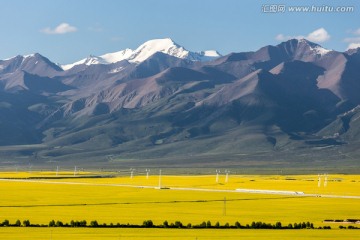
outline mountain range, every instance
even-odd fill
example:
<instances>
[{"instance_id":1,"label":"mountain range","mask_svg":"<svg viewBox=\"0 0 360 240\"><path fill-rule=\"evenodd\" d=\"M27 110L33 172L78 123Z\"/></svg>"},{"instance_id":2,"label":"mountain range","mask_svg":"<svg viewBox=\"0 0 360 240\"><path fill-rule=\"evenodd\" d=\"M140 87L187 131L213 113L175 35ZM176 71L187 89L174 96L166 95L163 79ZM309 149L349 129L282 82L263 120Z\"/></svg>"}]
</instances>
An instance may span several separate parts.
<instances>
[{"instance_id":1,"label":"mountain range","mask_svg":"<svg viewBox=\"0 0 360 240\"><path fill-rule=\"evenodd\" d=\"M168 38L149 40L134 50L128 49L99 56L90 56L72 64L60 65L37 53L0 60L0 161L3 165L26 164L82 164L88 166L142 165L157 166L191 166L290 167L333 166L339 167L359 165L360 121L360 50L356 49L340 52L326 49L305 39L293 39L274 46L265 46L254 52L231 53L224 56L215 51L191 52Z\"/></svg>"}]
</instances>

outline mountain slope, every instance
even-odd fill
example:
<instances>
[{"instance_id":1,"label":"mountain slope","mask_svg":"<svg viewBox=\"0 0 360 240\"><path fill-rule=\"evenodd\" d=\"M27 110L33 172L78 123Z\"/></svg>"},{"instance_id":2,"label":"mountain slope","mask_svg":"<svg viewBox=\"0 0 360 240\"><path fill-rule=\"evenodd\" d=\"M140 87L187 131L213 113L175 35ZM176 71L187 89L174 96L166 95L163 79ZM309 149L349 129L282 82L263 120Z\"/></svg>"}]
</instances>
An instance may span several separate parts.
<instances>
[{"instance_id":1,"label":"mountain slope","mask_svg":"<svg viewBox=\"0 0 360 240\"><path fill-rule=\"evenodd\" d=\"M283 166L299 166L303 163L309 164L315 155L321 162L330 161L335 165L340 152L348 151L347 155L359 156L358 112L360 85L360 56L357 50L345 52L330 51L304 39L295 39L272 46L266 46L254 52L234 53L221 57L215 52L193 53L176 44L170 39L149 40L134 50L129 49L96 57L92 56L69 66L66 71L39 54L18 57L0 61L0 153L11 158L38 162L57 161L71 165L75 160L87 164L125 164L157 163L175 165L219 164L219 159L226 159L226 165L279 164ZM355 160L340 154L345 164L359 164Z\"/></svg>"},{"instance_id":2,"label":"mountain slope","mask_svg":"<svg viewBox=\"0 0 360 240\"><path fill-rule=\"evenodd\" d=\"M37 53L33 54L24 56L18 56L8 59L4 60L0 60L0 75L6 74L10 74L15 72L21 70L34 74L41 76L54 76L58 74L63 71L59 66L53 63L49 59Z\"/></svg>"}]
</instances>

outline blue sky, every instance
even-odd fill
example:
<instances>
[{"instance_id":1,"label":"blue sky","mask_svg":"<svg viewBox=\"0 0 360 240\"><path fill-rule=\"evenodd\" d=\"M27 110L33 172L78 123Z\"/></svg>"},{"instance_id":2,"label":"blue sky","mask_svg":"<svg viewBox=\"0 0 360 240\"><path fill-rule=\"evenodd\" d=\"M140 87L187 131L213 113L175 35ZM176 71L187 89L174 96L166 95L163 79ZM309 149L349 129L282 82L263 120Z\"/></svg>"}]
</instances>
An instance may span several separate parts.
<instances>
[{"instance_id":1,"label":"blue sky","mask_svg":"<svg viewBox=\"0 0 360 240\"><path fill-rule=\"evenodd\" d=\"M292 37L307 37L327 48L343 51L351 44L360 46L360 1L344 1L336 0L330 1L262 0L160 0L6 0L0 0L0 59L8 58L19 54L23 55L38 52L55 62L65 64L84 58L91 54L96 55L117 51L127 48L134 49L144 42L151 39L169 37L179 44L192 51L214 49L223 54L227 54L231 52L252 51L266 45L275 45ZM353 11L344 13L315 12L290 12L288 7L295 6L314 6L332 7L345 6L355 7ZM284 12L279 13L265 13L272 5L280 3L286 7Z\"/></svg>"}]
</instances>

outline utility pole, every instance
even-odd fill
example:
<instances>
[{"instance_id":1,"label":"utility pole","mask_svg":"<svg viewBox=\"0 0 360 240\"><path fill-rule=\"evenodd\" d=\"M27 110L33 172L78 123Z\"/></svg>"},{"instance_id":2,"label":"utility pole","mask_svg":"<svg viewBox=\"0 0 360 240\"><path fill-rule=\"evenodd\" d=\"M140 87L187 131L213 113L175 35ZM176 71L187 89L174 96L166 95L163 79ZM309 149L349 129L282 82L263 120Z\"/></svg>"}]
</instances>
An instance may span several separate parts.
<instances>
[{"instance_id":1,"label":"utility pole","mask_svg":"<svg viewBox=\"0 0 360 240\"><path fill-rule=\"evenodd\" d=\"M225 182L228 183L229 175L230 171L229 170L225 170L226 175Z\"/></svg>"},{"instance_id":2,"label":"utility pole","mask_svg":"<svg viewBox=\"0 0 360 240\"><path fill-rule=\"evenodd\" d=\"M162 175L162 171L160 168L159 173L159 189L161 189L161 179Z\"/></svg>"},{"instance_id":3,"label":"utility pole","mask_svg":"<svg viewBox=\"0 0 360 240\"><path fill-rule=\"evenodd\" d=\"M131 168L130 171L130 178L133 179L133 174L135 169Z\"/></svg>"},{"instance_id":4,"label":"utility pole","mask_svg":"<svg viewBox=\"0 0 360 240\"><path fill-rule=\"evenodd\" d=\"M220 182L219 181L219 176L220 170L217 169L216 172L216 183Z\"/></svg>"},{"instance_id":5,"label":"utility pole","mask_svg":"<svg viewBox=\"0 0 360 240\"><path fill-rule=\"evenodd\" d=\"M328 177L326 173L323 175L325 175L324 180L324 187L328 187L327 186Z\"/></svg>"}]
</instances>

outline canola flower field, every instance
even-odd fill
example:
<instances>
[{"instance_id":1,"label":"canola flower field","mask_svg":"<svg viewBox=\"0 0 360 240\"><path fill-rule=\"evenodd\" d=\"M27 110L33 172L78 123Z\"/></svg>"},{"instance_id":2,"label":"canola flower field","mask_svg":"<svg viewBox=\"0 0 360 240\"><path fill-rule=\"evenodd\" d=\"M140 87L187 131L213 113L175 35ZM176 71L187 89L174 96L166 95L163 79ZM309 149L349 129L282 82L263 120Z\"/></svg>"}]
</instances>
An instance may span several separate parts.
<instances>
[{"instance_id":1,"label":"canola flower field","mask_svg":"<svg viewBox=\"0 0 360 240\"><path fill-rule=\"evenodd\" d=\"M33 224L48 224L52 220L68 223L72 220L80 221L85 220L89 223L94 220L102 224L142 224L144 220L152 220L155 225L161 225L165 221L171 223L178 221L185 225L190 224L194 225L209 221L214 225L217 221L221 225L228 223L232 226L237 221L244 225L259 221L270 223L280 222L285 226L290 223L311 222L316 226L331 226L331 230L318 229L290 230L215 229L142 229L114 228L72 228L0 227L0 238L5 239L204 239L238 239L242 237L249 239L357 239L360 230L339 229L340 224L324 222L324 220L347 219L360 219L360 175L335 175L321 176L320 183L318 175L229 175L227 179L223 172L218 178L214 175L182 176L150 174L147 179L146 173L134 173L132 177L128 175L106 174L114 177L86 178L97 176L104 173L79 172L75 176L70 172L59 172L56 177L55 172L1 172L0 177L0 189L2 193L0 201L0 222L6 219L10 222L28 220ZM236 189L246 189L292 191L305 194L274 194L237 192ZM345 227L349 224L341 224Z\"/></svg>"},{"instance_id":2,"label":"canola flower field","mask_svg":"<svg viewBox=\"0 0 360 240\"><path fill-rule=\"evenodd\" d=\"M0 235L2 239L10 240L29 239L43 240L47 239L58 240L120 240L124 240L128 239L135 240L139 240L143 239L148 240L170 239L179 240L187 239L192 240L237 240L241 239L254 240L262 239L271 240L277 240L282 239L289 240L318 239L322 240L343 239L358 240L359 230L341 230L337 229L327 230L246 230L228 229L224 230L210 229L193 230L183 229L110 229L58 228L29 228L20 230L16 228L0 228Z\"/></svg>"}]
</instances>

